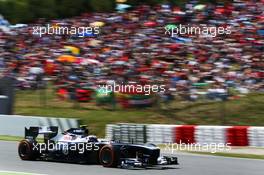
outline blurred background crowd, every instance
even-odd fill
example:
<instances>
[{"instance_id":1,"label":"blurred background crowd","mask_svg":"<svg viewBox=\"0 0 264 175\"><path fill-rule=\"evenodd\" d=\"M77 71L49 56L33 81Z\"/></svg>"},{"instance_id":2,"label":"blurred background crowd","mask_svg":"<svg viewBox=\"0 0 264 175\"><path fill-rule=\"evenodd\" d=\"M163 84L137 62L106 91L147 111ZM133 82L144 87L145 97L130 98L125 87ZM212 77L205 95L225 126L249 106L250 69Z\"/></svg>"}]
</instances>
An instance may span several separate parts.
<instances>
[{"instance_id":1,"label":"blurred background crowd","mask_svg":"<svg viewBox=\"0 0 264 175\"><path fill-rule=\"evenodd\" d=\"M191 0L182 6L177 6L167 3L152 5L131 5L124 3L119 3L114 11L106 12L95 12L83 13L77 16L60 19L38 19L26 24L11 25L3 18L1 19L0 40L0 75L16 78L16 85L18 89L30 89L45 88L50 81L55 85L57 95L63 99L71 99L81 101L90 101L94 94L103 101L108 98L96 90L99 84L110 84L114 82L120 84L147 84L166 85L166 92L153 94L147 97L141 94L121 94L107 94L112 104L114 98L120 98L124 107L135 105L143 106L152 104L158 98L163 101L170 101L177 97L191 102L199 99L216 100L225 100L238 97L237 94L246 94L250 92L264 92L264 0L236 1L225 3L200 3ZM41 37L32 34L32 27L37 26L44 26L48 24L58 26L79 27L97 25L100 29L100 34L81 37L70 35L45 35ZM223 34L213 37L202 35L179 35L172 38L165 34L165 26L178 24L194 26L231 27L231 34ZM149 99L155 95L155 100ZM132 98L127 95L134 95Z\"/></svg>"}]
</instances>

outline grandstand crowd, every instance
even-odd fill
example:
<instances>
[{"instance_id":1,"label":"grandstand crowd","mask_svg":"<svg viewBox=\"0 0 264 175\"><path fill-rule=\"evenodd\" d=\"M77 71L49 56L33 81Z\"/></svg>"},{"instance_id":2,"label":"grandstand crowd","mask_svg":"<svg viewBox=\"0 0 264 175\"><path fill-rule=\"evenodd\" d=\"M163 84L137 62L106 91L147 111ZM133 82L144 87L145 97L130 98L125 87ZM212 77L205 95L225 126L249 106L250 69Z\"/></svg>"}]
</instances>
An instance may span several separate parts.
<instances>
[{"instance_id":1,"label":"grandstand crowd","mask_svg":"<svg viewBox=\"0 0 264 175\"><path fill-rule=\"evenodd\" d=\"M51 20L39 19L33 23L11 28L7 31L0 31L0 74L17 78L17 87L22 89L29 88L46 79L50 79L58 86L65 86L73 92L76 86L89 86L96 89L97 85L111 82L133 84L162 84L166 86L166 90L162 96L171 96L178 95L187 100L195 100L202 95L210 99L220 98L225 100L229 95L230 89L240 94L252 92L264 92L264 86L264 1L254 0L241 1L237 0L226 4L206 4L202 6L192 3L187 3L183 8L166 5L161 5L152 7L145 5L134 7L124 12L100 13L86 13L72 18ZM100 34L95 36L88 36L82 37L66 35L33 35L32 30L33 26L42 26L49 24L56 26L87 26L95 22L100 22ZM219 34L215 37L201 35L180 35L173 38L165 34L165 28L167 24L198 26L231 27L231 34ZM63 60L57 59L62 55L68 55L72 60ZM70 50L64 46L71 46ZM73 49L78 50L73 53Z\"/></svg>"}]
</instances>

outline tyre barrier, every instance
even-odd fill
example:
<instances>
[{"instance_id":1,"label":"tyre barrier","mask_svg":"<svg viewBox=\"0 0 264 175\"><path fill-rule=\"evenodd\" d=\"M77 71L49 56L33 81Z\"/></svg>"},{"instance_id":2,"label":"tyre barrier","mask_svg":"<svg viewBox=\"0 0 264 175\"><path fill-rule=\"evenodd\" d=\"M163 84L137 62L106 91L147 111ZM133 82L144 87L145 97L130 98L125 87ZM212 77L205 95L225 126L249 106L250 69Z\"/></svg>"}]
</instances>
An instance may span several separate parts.
<instances>
[{"instance_id":1,"label":"tyre barrier","mask_svg":"<svg viewBox=\"0 0 264 175\"><path fill-rule=\"evenodd\" d=\"M147 125L147 142L154 143L154 144L165 143L173 143L174 141L174 135L175 137L174 128L177 126L181 126L179 125L167 125L151 124L152 125Z\"/></svg>"},{"instance_id":2,"label":"tyre barrier","mask_svg":"<svg viewBox=\"0 0 264 175\"><path fill-rule=\"evenodd\" d=\"M233 126L235 127L227 128L227 143L230 143L230 146L246 146L250 145L248 143L248 137L247 133L248 127L246 126Z\"/></svg>"},{"instance_id":3,"label":"tyre barrier","mask_svg":"<svg viewBox=\"0 0 264 175\"><path fill-rule=\"evenodd\" d=\"M249 145L251 146L262 147L260 146L264 147L264 127L249 127L248 130L248 137Z\"/></svg>"},{"instance_id":4,"label":"tyre barrier","mask_svg":"<svg viewBox=\"0 0 264 175\"><path fill-rule=\"evenodd\" d=\"M105 139L108 140L113 140L113 133L114 127L117 125L108 124L107 126L106 124L105 135Z\"/></svg>"},{"instance_id":5,"label":"tyre barrier","mask_svg":"<svg viewBox=\"0 0 264 175\"><path fill-rule=\"evenodd\" d=\"M59 132L61 132L71 128L79 127L80 123L78 119L66 118L58 118L40 117L30 116L10 115L0 115L0 135L19 136L23 137L24 136L25 128L24 130L25 127L36 126L58 126L59 128Z\"/></svg>"},{"instance_id":6,"label":"tyre barrier","mask_svg":"<svg viewBox=\"0 0 264 175\"><path fill-rule=\"evenodd\" d=\"M175 128L175 143L181 144L180 143L190 144L195 143L195 139L194 135L195 131L195 126L193 125L181 125L183 126L179 126Z\"/></svg>"},{"instance_id":7,"label":"tyre barrier","mask_svg":"<svg viewBox=\"0 0 264 175\"><path fill-rule=\"evenodd\" d=\"M196 143L202 144L207 143L207 144L214 143L218 144L225 143L226 137L226 128L227 130L228 126L196 126L195 129L195 139Z\"/></svg>"},{"instance_id":8,"label":"tyre barrier","mask_svg":"<svg viewBox=\"0 0 264 175\"><path fill-rule=\"evenodd\" d=\"M146 126L142 124L132 124L120 123L122 124L112 125L107 125L106 134L106 138L110 140L113 140L118 141L124 143L135 143L142 144L147 142L146 133Z\"/></svg>"},{"instance_id":9,"label":"tyre barrier","mask_svg":"<svg viewBox=\"0 0 264 175\"><path fill-rule=\"evenodd\" d=\"M238 126L216 126L194 125L174 125L152 124L147 124L121 123L119 124L112 124L106 126L106 138L112 140L121 141L119 142L131 143L133 140L133 143L147 143L147 142L156 144L171 143L180 143L191 144L195 143L204 144L227 144L230 146L251 146L264 147L264 127Z\"/></svg>"}]
</instances>

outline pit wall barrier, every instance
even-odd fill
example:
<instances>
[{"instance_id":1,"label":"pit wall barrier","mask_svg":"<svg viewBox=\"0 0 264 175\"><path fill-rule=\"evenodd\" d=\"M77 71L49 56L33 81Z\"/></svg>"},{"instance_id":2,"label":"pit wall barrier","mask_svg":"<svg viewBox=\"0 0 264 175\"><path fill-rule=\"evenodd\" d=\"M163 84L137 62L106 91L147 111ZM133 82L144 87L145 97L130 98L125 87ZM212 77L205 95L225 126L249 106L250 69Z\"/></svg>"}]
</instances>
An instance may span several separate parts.
<instances>
[{"instance_id":1,"label":"pit wall barrier","mask_svg":"<svg viewBox=\"0 0 264 175\"><path fill-rule=\"evenodd\" d=\"M217 126L195 125L173 125L151 124L120 123L118 124L110 124L106 126L106 138L110 140L114 140L125 143L140 143L138 144L147 143L161 144L166 143L181 143L190 144L194 143L205 144L227 144L231 146L247 146L264 147L264 127L244 126Z\"/></svg>"},{"instance_id":2,"label":"pit wall barrier","mask_svg":"<svg viewBox=\"0 0 264 175\"><path fill-rule=\"evenodd\" d=\"M66 118L56 118L42 117L30 116L10 115L0 115L0 135L19 136L23 137L24 136L25 128L24 130L25 127L36 126L58 126L59 128L59 132L65 131L66 130L70 128L79 127L80 123L78 119Z\"/></svg>"}]
</instances>

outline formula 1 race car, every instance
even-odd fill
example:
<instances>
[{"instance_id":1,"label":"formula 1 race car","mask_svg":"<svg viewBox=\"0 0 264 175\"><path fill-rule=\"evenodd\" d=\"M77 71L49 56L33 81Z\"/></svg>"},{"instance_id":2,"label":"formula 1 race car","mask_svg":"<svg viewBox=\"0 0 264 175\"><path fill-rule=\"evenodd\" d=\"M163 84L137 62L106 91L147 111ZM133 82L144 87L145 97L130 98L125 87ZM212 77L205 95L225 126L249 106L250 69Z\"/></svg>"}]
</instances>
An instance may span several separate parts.
<instances>
[{"instance_id":1,"label":"formula 1 race car","mask_svg":"<svg viewBox=\"0 0 264 175\"><path fill-rule=\"evenodd\" d=\"M88 129L86 127L72 128L58 135L58 127L52 126L48 127L30 127L29 129L25 128L25 139L19 142L18 153L22 160L42 160L77 163L96 164L100 164L106 167L135 168L144 168L159 165L174 165L178 164L177 157L170 157L166 156L160 157L160 149L152 144L145 144L145 145L126 143L121 143L117 141L106 141L98 139L93 135L89 135ZM44 142L37 142L40 140L35 138L39 135L44 135Z\"/></svg>"}]
</instances>

